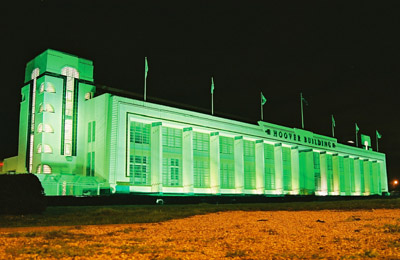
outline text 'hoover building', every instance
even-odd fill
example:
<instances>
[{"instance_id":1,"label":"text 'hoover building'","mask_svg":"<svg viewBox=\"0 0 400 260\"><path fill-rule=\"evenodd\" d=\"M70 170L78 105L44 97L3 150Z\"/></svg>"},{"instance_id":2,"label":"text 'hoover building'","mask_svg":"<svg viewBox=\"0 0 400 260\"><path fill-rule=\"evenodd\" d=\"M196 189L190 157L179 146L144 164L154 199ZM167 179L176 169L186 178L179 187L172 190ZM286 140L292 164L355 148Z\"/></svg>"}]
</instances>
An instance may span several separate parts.
<instances>
[{"instance_id":1,"label":"text 'hoover building'","mask_svg":"<svg viewBox=\"0 0 400 260\"><path fill-rule=\"evenodd\" d=\"M260 121L255 125L176 108L108 94L94 97L95 89L93 82L93 65L91 61L53 50L47 50L27 64L21 104L20 119L19 150L17 157L6 159L4 167L11 169L14 163L16 173L30 172L37 175L41 181L47 195L69 195L100 194L106 191L117 193L139 192L143 193L222 194L308 195L373 195L388 192L385 154L337 143L335 138L319 135L305 130L285 127Z\"/></svg>"}]
</instances>

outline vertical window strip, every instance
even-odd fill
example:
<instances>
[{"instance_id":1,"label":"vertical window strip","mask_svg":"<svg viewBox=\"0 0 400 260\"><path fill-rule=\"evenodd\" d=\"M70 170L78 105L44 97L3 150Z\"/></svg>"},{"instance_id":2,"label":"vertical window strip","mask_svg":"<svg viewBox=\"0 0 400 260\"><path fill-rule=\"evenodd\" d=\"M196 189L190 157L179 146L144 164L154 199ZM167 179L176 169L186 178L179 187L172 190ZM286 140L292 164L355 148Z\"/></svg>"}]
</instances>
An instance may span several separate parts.
<instances>
[{"instance_id":1,"label":"vertical window strip","mask_svg":"<svg viewBox=\"0 0 400 260\"><path fill-rule=\"evenodd\" d=\"M129 164L127 168L127 177L130 177L131 181L134 185L142 185L147 186L151 185L151 160L150 137L151 125L138 122L131 121L129 127Z\"/></svg>"},{"instance_id":2,"label":"vertical window strip","mask_svg":"<svg viewBox=\"0 0 400 260\"><path fill-rule=\"evenodd\" d=\"M92 159L90 172L91 174L91 176L95 176L95 153L93 150L91 153L91 159Z\"/></svg>"},{"instance_id":3,"label":"vertical window strip","mask_svg":"<svg viewBox=\"0 0 400 260\"><path fill-rule=\"evenodd\" d=\"M291 165L291 148L287 147L282 147L282 152L283 172L283 177L284 190L288 191L292 190L292 184Z\"/></svg>"},{"instance_id":4,"label":"vertical window strip","mask_svg":"<svg viewBox=\"0 0 400 260\"><path fill-rule=\"evenodd\" d=\"M244 188L247 189L255 189L256 187L256 183L255 162L255 142L247 140L244 140L243 144L244 146Z\"/></svg>"},{"instance_id":5,"label":"vertical window strip","mask_svg":"<svg viewBox=\"0 0 400 260\"><path fill-rule=\"evenodd\" d=\"M274 152L274 146L269 144L264 144L264 148L265 172L265 189L268 190L274 190L275 188L275 171Z\"/></svg>"},{"instance_id":6,"label":"vertical window strip","mask_svg":"<svg viewBox=\"0 0 400 260\"><path fill-rule=\"evenodd\" d=\"M197 132L193 132L193 146L194 156L193 160L194 180L194 188L210 188L210 164L209 145L210 147L209 138L209 134Z\"/></svg>"},{"instance_id":7,"label":"vertical window strip","mask_svg":"<svg viewBox=\"0 0 400 260\"><path fill-rule=\"evenodd\" d=\"M77 107L77 87L75 82L75 78L79 78L79 74L77 70L73 68L69 67L62 68L62 75L66 76L66 82L64 92L64 127L63 154L67 156L71 156L76 154L76 125L77 117L76 113Z\"/></svg>"},{"instance_id":8,"label":"vertical window strip","mask_svg":"<svg viewBox=\"0 0 400 260\"><path fill-rule=\"evenodd\" d=\"M31 92L32 92L31 109L31 116L30 135L29 156L29 165L28 170L30 173L32 172L33 162L34 140L35 128L35 116L36 110L35 112L36 98L36 94L37 76L38 78L40 72L39 69L40 68L36 68L32 71L31 78L33 81Z\"/></svg>"},{"instance_id":9,"label":"vertical window strip","mask_svg":"<svg viewBox=\"0 0 400 260\"><path fill-rule=\"evenodd\" d=\"M313 152L314 170L315 189L316 191L320 191L321 189L321 181L320 164L320 154L317 152Z\"/></svg>"}]
</instances>

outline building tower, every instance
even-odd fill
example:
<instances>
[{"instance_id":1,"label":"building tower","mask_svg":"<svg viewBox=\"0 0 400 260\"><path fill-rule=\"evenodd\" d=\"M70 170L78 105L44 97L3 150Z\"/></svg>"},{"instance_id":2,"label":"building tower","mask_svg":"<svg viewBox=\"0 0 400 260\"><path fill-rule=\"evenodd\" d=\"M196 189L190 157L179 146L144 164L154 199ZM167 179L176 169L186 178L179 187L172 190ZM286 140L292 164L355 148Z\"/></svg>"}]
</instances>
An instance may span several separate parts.
<instances>
[{"instance_id":1,"label":"building tower","mask_svg":"<svg viewBox=\"0 0 400 260\"><path fill-rule=\"evenodd\" d=\"M78 149L78 140L83 138L86 129L80 118L82 113L81 109L85 100L92 98L95 88L93 84L93 62L76 56L49 49L27 63L25 74L25 85L21 90L22 97L20 108L20 122L17 172L41 173L80 174L84 172L83 164L80 160L78 154L85 152Z\"/></svg>"}]
</instances>

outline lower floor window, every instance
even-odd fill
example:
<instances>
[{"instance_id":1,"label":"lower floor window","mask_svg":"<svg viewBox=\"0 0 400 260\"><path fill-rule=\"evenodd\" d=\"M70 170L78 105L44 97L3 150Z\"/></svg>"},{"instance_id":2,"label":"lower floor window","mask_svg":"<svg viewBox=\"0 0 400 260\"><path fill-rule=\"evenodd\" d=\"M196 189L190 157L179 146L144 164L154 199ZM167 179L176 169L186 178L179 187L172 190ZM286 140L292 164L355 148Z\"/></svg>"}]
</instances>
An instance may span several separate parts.
<instances>
[{"instance_id":1,"label":"lower floor window","mask_svg":"<svg viewBox=\"0 0 400 260\"><path fill-rule=\"evenodd\" d=\"M150 183L150 166L149 157L145 156L131 155L130 158L130 163L129 168L130 174L133 178L133 183L136 185L149 185Z\"/></svg>"},{"instance_id":2,"label":"lower floor window","mask_svg":"<svg viewBox=\"0 0 400 260\"><path fill-rule=\"evenodd\" d=\"M164 158L163 161L163 185L166 186L182 186L181 167L181 160L177 158Z\"/></svg>"}]
</instances>

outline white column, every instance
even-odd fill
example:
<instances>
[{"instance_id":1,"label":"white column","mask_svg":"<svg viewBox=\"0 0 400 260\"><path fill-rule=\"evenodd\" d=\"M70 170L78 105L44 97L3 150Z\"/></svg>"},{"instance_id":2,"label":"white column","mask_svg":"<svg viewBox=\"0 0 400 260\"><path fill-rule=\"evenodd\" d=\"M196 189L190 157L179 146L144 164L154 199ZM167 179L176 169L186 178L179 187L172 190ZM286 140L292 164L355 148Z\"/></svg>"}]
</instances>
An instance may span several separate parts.
<instances>
[{"instance_id":1,"label":"white column","mask_svg":"<svg viewBox=\"0 0 400 260\"><path fill-rule=\"evenodd\" d=\"M184 128L183 131L182 149L183 167L182 166L183 172L183 192L186 193L194 193L194 179L193 172L194 174L193 165L193 131L192 127L188 127L190 128Z\"/></svg>"},{"instance_id":2,"label":"white column","mask_svg":"<svg viewBox=\"0 0 400 260\"><path fill-rule=\"evenodd\" d=\"M333 154L332 157L332 162L333 186L333 191L332 195L340 195L340 188L339 163L339 158L338 154Z\"/></svg>"},{"instance_id":3,"label":"white column","mask_svg":"<svg viewBox=\"0 0 400 260\"><path fill-rule=\"evenodd\" d=\"M299 158L299 151L297 146L291 148L291 166L292 186L292 193L290 193L296 195L300 194L300 183Z\"/></svg>"},{"instance_id":4,"label":"white column","mask_svg":"<svg viewBox=\"0 0 400 260\"><path fill-rule=\"evenodd\" d=\"M274 147L275 167L275 184L276 194L282 194L283 192L283 166L282 149L282 145L281 143L277 143Z\"/></svg>"},{"instance_id":5,"label":"white column","mask_svg":"<svg viewBox=\"0 0 400 260\"><path fill-rule=\"evenodd\" d=\"M320 169L321 187L321 193L318 195L328 195L327 175L327 159L326 152L321 152L320 155Z\"/></svg>"},{"instance_id":6,"label":"white column","mask_svg":"<svg viewBox=\"0 0 400 260\"><path fill-rule=\"evenodd\" d=\"M210 180L211 192L214 194L220 194L220 154L219 133L217 132L212 132L214 133L210 133Z\"/></svg>"},{"instance_id":7,"label":"white column","mask_svg":"<svg viewBox=\"0 0 400 260\"><path fill-rule=\"evenodd\" d=\"M257 194L264 194L265 190L265 169L264 148L264 144L263 140L257 140L255 146L255 151L256 179L256 186Z\"/></svg>"},{"instance_id":8,"label":"white column","mask_svg":"<svg viewBox=\"0 0 400 260\"><path fill-rule=\"evenodd\" d=\"M235 187L236 193L244 193L244 149L243 138L242 136L238 136L234 138L234 150L235 170Z\"/></svg>"},{"instance_id":9,"label":"white column","mask_svg":"<svg viewBox=\"0 0 400 260\"><path fill-rule=\"evenodd\" d=\"M355 184L354 182L355 190L355 194L353 194L357 196L361 195L361 180L360 167L359 158L357 157L355 158L354 159L354 178Z\"/></svg>"},{"instance_id":10,"label":"white column","mask_svg":"<svg viewBox=\"0 0 400 260\"><path fill-rule=\"evenodd\" d=\"M162 191L162 122L157 122L152 124L151 131L151 170L152 174L151 175L151 191L161 193Z\"/></svg>"}]
</instances>

